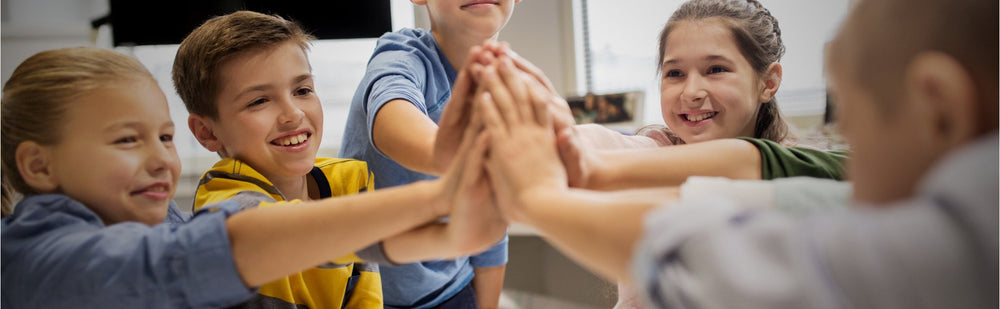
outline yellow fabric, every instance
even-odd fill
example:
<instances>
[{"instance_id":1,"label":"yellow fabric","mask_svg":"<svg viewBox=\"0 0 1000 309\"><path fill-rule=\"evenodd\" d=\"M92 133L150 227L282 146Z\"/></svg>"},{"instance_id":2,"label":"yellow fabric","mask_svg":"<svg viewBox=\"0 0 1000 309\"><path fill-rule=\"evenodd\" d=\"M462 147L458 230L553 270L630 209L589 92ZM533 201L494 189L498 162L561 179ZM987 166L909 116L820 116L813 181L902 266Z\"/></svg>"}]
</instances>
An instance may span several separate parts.
<instances>
[{"instance_id":1,"label":"yellow fabric","mask_svg":"<svg viewBox=\"0 0 1000 309\"><path fill-rule=\"evenodd\" d=\"M366 265L354 253L336 259L325 265L321 265L261 286L258 291L259 295L274 298L290 304L303 305L309 308L341 308L343 303L345 308L382 308L383 304L380 276L374 268ZM286 206L299 200L285 201L273 184L248 165L238 160L229 158L221 160L202 176L202 180L197 189L194 205L195 211L206 205L229 199L241 192L250 191L259 192L269 196L277 202L261 202L258 207ZM332 196L339 196L359 193L373 188L373 178L368 171L366 162L349 159L326 158L317 158L315 166L321 170L329 182ZM357 268L357 277L353 290L347 291L348 283ZM276 303L263 301L259 304L270 307ZM347 295L351 296L345 305L344 300ZM259 300L255 298L251 302Z\"/></svg>"}]
</instances>

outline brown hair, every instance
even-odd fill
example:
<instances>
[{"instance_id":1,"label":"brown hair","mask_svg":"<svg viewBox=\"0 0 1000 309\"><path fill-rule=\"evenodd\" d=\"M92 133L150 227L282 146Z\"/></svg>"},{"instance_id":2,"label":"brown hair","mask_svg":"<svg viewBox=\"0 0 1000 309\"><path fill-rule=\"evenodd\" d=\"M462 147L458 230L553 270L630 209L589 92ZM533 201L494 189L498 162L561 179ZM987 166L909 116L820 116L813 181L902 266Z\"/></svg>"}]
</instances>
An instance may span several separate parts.
<instances>
[{"instance_id":1,"label":"brown hair","mask_svg":"<svg viewBox=\"0 0 1000 309\"><path fill-rule=\"evenodd\" d=\"M827 50L829 57L847 65L837 67L870 91L886 119L893 119L893 106L902 103L905 69L919 52L938 51L949 55L957 61L972 75L983 110L980 114L984 127L980 128L981 133L996 130L998 122L998 74L1000 46L998 42L998 1L968 0L940 1L933 0L886 0L882 1L860 1L852 10L840 31Z\"/></svg>"},{"instance_id":2,"label":"brown hair","mask_svg":"<svg viewBox=\"0 0 1000 309\"><path fill-rule=\"evenodd\" d=\"M672 15L659 35L659 50L657 68L662 64L668 36L677 24L683 21L713 18L719 18L729 26L741 52L758 76L763 75L770 64L779 62L785 51L778 22L757 0L689 0L680 6ZM755 123L754 137L781 142L789 137L790 133L777 105L777 101L773 98L768 102L759 106Z\"/></svg>"},{"instance_id":3,"label":"brown hair","mask_svg":"<svg viewBox=\"0 0 1000 309\"><path fill-rule=\"evenodd\" d=\"M2 107L0 114L0 148L2 152L2 216L12 213L16 195L30 196L37 193L21 178L16 161L16 149L23 141L33 141L43 145L50 145L60 142L60 130L58 124L63 123L67 104L80 97L101 89L114 82L143 79L155 80L146 68L134 58L109 50L90 47L79 47L40 52L28 58L15 69L3 88Z\"/></svg>"},{"instance_id":4,"label":"brown hair","mask_svg":"<svg viewBox=\"0 0 1000 309\"><path fill-rule=\"evenodd\" d=\"M296 22L287 20L275 15L269 15L248 11L239 11L210 19L194 30L183 40L175 57L172 71L174 86L189 113L218 119L218 111L215 101L220 90L222 77L218 72L221 65L228 60L244 52L261 50L289 41L296 43L304 50L308 50L309 44L314 38L305 32Z\"/></svg>"}]
</instances>

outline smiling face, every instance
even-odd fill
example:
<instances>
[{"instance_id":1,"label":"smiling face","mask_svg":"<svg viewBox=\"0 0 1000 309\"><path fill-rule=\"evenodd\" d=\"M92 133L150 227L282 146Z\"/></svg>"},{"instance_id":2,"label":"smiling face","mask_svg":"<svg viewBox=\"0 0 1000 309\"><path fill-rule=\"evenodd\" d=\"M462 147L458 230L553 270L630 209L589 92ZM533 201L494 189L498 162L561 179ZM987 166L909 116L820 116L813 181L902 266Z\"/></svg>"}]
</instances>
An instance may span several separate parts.
<instances>
[{"instance_id":1,"label":"smiling face","mask_svg":"<svg viewBox=\"0 0 1000 309\"><path fill-rule=\"evenodd\" d=\"M521 0L413 0L412 2L419 5L426 5L433 31L461 31L484 39L494 37L507 22L512 14L514 5Z\"/></svg>"},{"instance_id":2,"label":"smiling face","mask_svg":"<svg viewBox=\"0 0 1000 309\"><path fill-rule=\"evenodd\" d=\"M195 116L206 124L211 136L207 136L193 127L196 136L210 151L217 151L224 157L237 158L249 164L272 181L284 178L302 177L312 169L322 136L323 118L321 103L315 92L311 70L305 51L295 43L287 42L266 49L249 51L225 62L220 69L222 84L217 100L219 115L218 120Z\"/></svg>"},{"instance_id":3,"label":"smiling face","mask_svg":"<svg viewBox=\"0 0 1000 309\"><path fill-rule=\"evenodd\" d=\"M85 204L98 214L106 224L130 221L136 221L151 225L158 224L165 219L169 203L175 192L180 170L180 162L172 141L175 126L171 120L165 95L154 81L146 79L118 80L68 103L64 125L61 129L59 142L50 146L52 176L58 191Z\"/></svg>"},{"instance_id":4,"label":"smiling face","mask_svg":"<svg viewBox=\"0 0 1000 309\"><path fill-rule=\"evenodd\" d=\"M762 87L757 74L740 51L731 31L719 18L680 21L669 34L666 41L661 70L661 105L664 122L685 142L692 143L716 139L746 136L753 136Z\"/></svg>"}]
</instances>

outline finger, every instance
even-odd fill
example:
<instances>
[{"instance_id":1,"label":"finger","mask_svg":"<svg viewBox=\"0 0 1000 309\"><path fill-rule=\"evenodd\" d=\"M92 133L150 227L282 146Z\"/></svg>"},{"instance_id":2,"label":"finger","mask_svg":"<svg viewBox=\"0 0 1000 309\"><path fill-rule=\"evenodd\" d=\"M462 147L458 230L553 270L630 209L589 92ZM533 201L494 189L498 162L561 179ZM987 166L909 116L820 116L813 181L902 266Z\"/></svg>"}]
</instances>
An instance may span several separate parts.
<instances>
[{"instance_id":1,"label":"finger","mask_svg":"<svg viewBox=\"0 0 1000 309\"><path fill-rule=\"evenodd\" d=\"M551 96L546 95L543 86L538 83L533 83L529 90L532 97L531 104L535 121L539 124L548 129L551 129L553 124L552 117L549 112L550 105L549 100Z\"/></svg>"},{"instance_id":2,"label":"finger","mask_svg":"<svg viewBox=\"0 0 1000 309\"><path fill-rule=\"evenodd\" d=\"M489 136L487 132L481 132L474 138L469 138L474 141L465 165L463 181L471 185L472 184L478 183L483 174L485 158L485 154L488 148Z\"/></svg>"},{"instance_id":3,"label":"finger","mask_svg":"<svg viewBox=\"0 0 1000 309\"><path fill-rule=\"evenodd\" d=\"M498 66L498 70L512 97L515 105L521 113L521 119L532 119L531 104L531 95L526 84L526 80L522 76L523 73L515 68L509 57L501 57Z\"/></svg>"},{"instance_id":4,"label":"finger","mask_svg":"<svg viewBox=\"0 0 1000 309\"><path fill-rule=\"evenodd\" d=\"M507 137L507 130L506 125L499 113L489 92L485 92L477 96L477 102L476 104L478 111L487 130L494 140L500 137Z\"/></svg>"},{"instance_id":5,"label":"finger","mask_svg":"<svg viewBox=\"0 0 1000 309\"><path fill-rule=\"evenodd\" d=\"M515 66L520 70L526 72L545 86L550 91L553 93L557 93L552 83L544 73L543 71L508 47L504 49L502 54L512 59Z\"/></svg>"},{"instance_id":6,"label":"finger","mask_svg":"<svg viewBox=\"0 0 1000 309\"><path fill-rule=\"evenodd\" d=\"M507 122L508 127L516 125L521 122L520 112L517 108L507 87L499 77L496 66L488 66L484 71L484 78L483 83L490 94L491 101L496 105L497 109L500 113L502 119Z\"/></svg>"}]
</instances>

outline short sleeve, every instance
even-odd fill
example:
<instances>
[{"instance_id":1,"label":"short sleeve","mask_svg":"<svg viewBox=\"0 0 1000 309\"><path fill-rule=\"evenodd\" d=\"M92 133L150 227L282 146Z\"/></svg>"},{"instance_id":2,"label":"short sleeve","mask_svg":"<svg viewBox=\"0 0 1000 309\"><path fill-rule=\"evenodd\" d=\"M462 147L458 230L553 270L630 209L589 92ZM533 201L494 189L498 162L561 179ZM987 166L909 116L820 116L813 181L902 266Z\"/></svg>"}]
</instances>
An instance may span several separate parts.
<instances>
[{"instance_id":1,"label":"short sleeve","mask_svg":"<svg viewBox=\"0 0 1000 309\"><path fill-rule=\"evenodd\" d=\"M492 247L481 253L469 257L470 263L473 267L477 268L501 266L506 264L508 260L508 249L509 235L505 234L503 239Z\"/></svg>"},{"instance_id":2,"label":"short sleeve","mask_svg":"<svg viewBox=\"0 0 1000 309\"><path fill-rule=\"evenodd\" d=\"M826 151L804 147L787 147L769 140L753 138L739 138L754 145L759 150L761 157L761 165L762 179L767 180L786 177L803 176L840 180L844 179L844 164L847 158L847 151Z\"/></svg>"}]
</instances>

